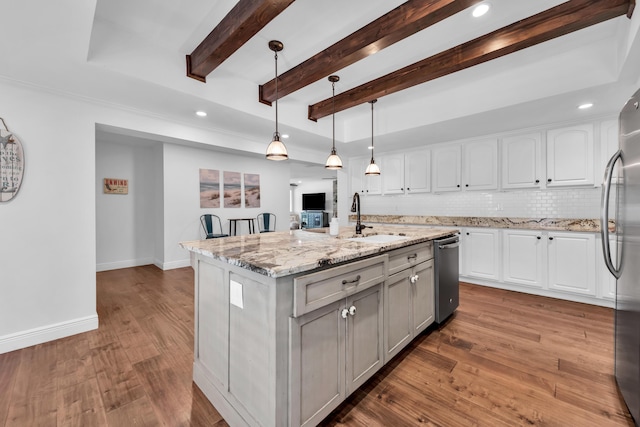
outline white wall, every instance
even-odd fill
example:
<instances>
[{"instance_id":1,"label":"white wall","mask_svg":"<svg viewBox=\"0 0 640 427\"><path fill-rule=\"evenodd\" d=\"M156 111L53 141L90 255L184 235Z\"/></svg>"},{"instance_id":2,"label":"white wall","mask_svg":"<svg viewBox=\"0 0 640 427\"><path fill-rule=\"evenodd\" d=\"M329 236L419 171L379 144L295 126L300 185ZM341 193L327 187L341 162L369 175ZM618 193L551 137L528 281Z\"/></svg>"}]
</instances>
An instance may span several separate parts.
<instances>
[{"instance_id":1,"label":"white wall","mask_svg":"<svg viewBox=\"0 0 640 427\"><path fill-rule=\"evenodd\" d=\"M140 146L118 144L97 139L96 144L96 247L96 270L100 271L151 264L157 259L162 259L162 254L155 255L155 240L163 236L155 231L162 227L162 223L156 221L157 211L155 207L156 190L155 185L156 169L161 169L161 164L157 164L153 146L138 147ZM116 178L127 179L129 187L127 195L105 194L102 188L103 178ZM156 185L162 189L161 181Z\"/></svg>"},{"instance_id":2,"label":"white wall","mask_svg":"<svg viewBox=\"0 0 640 427\"><path fill-rule=\"evenodd\" d=\"M302 194L311 193L325 193L325 212L329 212L332 216L333 210L333 180L327 179L321 179L317 180L306 180L294 187L294 201L293 205L294 211L292 212L299 214L302 210Z\"/></svg>"},{"instance_id":3,"label":"white wall","mask_svg":"<svg viewBox=\"0 0 640 427\"><path fill-rule=\"evenodd\" d=\"M15 198L6 203L0 203L0 222L3 226L0 237L0 353L98 327L96 311L95 242L95 127L91 111L72 100L0 82L0 111L9 128L23 142L25 157L25 174L21 189Z\"/></svg>"},{"instance_id":4,"label":"white wall","mask_svg":"<svg viewBox=\"0 0 640 427\"><path fill-rule=\"evenodd\" d=\"M182 241L202 239L199 217L205 213L213 213L221 218L223 227L227 233L230 218L255 218L261 212L270 212L275 214L277 219L276 226L277 231L289 230L289 166L285 163L268 161L264 158L241 156L202 149L186 147L172 144L164 144L164 227L165 235L163 268L175 268L189 265L189 253L177 244ZM213 208L201 209L199 195L199 168L220 170L221 176L223 171L260 174L261 204L260 208L244 208L244 202L242 208ZM248 231L246 222L238 222L238 233L246 234Z\"/></svg>"},{"instance_id":5,"label":"white wall","mask_svg":"<svg viewBox=\"0 0 640 427\"><path fill-rule=\"evenodd\" d=\"M0 236L0 352L6 352L97 328L96 289L96 126L106 126L159 135L164 139L178 139L263 154L264 143L244 140L199 126L175 122L159 117L64 93L0 79L0 111L9 128L23 143L25 154L25 174L21 190L11 202L0 203L0 222L3 226ZM166 157L181 149L154 152L155 161L162 166L152 171L154 181L160 180L165 170L165 184L176 185L164 193L156 186L155 208L159 222L166 225L156 231L159 241L154 244L157 264L167 267L187 265L188 254L177 246L178 241L199 238L197 218L204 210L199 210L197 168L202 167L266 174L261 181L265 203L261 209L241 210L220 209L224 218L231 216L257 215L260 210L271 210L286 221L278 221L278 229L288 228L289 169L287 165L273 164L258 158L245 161L244 157L220 155L196 159L186 156L177 163ZM295 159L306 161L319 157L310 151Z\"/></svg>"}]
</instances>

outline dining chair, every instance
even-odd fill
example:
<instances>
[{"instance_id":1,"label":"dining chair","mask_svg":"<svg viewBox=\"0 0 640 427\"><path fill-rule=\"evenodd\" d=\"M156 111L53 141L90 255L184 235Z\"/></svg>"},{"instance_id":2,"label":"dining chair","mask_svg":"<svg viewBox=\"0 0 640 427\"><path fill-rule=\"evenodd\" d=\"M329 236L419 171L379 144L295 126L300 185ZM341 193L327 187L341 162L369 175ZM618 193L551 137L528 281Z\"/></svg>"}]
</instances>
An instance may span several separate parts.
<instances>
[{"instance_id":1,"label":"dining chair","mask_svg":"<svg viewBox=\"0 0 640 427\"><path fill-rule=\"evenodd\" d=\"M226 237L229 235L222 232L222 227L220 218L216 215L212 214L205 214L200 217L201 226L205 234L205 239ZM217 229L215 228L217 223Z\"/></svg>"},{"instance_id":2,"label":"dining chair","mask_svg":"<svg viewBox=\"0 0 640 427\"><path fill-rule=\"evenodd\" d=\"M269 213L261 213L257 216L259 232L261 233L270 232L274 232L276 225L276 218L275 214Z\"/></svg>"}]
</instances>

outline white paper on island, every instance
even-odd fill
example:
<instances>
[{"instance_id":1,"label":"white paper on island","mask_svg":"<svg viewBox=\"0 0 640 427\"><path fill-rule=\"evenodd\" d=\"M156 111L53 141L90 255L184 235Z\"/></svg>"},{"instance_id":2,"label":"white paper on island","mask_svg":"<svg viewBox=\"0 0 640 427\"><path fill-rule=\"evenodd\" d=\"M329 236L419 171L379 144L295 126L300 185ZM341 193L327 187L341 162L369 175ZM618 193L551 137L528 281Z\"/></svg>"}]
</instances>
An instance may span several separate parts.
<instances>
[{"instance_id":1,"label":"white paper on island","mask_svg":"<svg viewBox=\"0 0 640 427\"><path fill-rule=\"evenodd\" d=\"M242 295L243 289L242 284L233 280L230 280L230 303L242 309L243 309L243 293Z\"/></svg>"}]
</instances>

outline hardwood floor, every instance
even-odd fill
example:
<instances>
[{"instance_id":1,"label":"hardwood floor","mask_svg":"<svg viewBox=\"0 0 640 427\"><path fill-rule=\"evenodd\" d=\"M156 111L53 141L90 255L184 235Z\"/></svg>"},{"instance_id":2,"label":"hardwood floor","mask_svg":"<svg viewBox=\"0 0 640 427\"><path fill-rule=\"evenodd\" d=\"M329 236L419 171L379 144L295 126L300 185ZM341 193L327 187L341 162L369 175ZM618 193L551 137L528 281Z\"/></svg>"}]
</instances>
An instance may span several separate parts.
<instances>
[{"instance_id":1,"label":"hardwood floor","mask_svg":"<svg viewBox=\"0 0 640 427\"><path fill-rule=\"evenodd\" d=\"M325 420L322 425L377 426L437 425L442 426L504 426L527 425L564 426L634 426L616 388L613 376L613 321L610 309L465 284L461 284L461 305L454 317L441 327L433 327L420 337ZM98 330L0 355L0 426L223 426L227 425L192 381L193 337L193 271L187 268L164 272L152 266L97 273L97 303L100 325Z\"/></svg>"}]
</instances>

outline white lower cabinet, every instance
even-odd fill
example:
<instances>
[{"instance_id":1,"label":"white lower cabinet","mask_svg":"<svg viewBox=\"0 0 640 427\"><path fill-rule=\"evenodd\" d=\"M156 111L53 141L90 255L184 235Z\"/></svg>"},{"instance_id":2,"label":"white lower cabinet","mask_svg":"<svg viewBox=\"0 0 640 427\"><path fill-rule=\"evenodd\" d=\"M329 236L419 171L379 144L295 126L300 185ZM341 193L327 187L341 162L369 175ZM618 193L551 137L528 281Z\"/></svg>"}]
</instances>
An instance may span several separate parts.
<instances>
[{"instance_id":1,"label":"white lower cabinet","mask_svg":"<svg viewBox=\"0 0 640 427\"><path fill-rule=\"evenodd\" d=\"M466 228L462 230L461 238L462 246L462 275L470 277L500 281L500 238L499 234L500 230L485 228Z\"/></svg>"},{"instance_id":2,"label":"white lower cabinet","mask_svg":"<svg viewBox=\"0 0 640 427\"><path fill-rule=\"evenodd\" d=\"M503 277L505 282L515 283L526 286L537 288L543 288L544 284L543 276L544 256L544 250L545 242L542 237L543 233L540 231L516 230L503 230L503 246L504 250L503 263Z\"/></svg>"},{"instance_id":3,"label":"white lower cabinet","mask_svg":"<svg viewBox=\"0 0 640 427\"><path fill-rule=\"evenodd\" d=\"M567 233L549 232L547 237L548 241L548 288L559 291L591 296L595 296L596 273L595 264L595 235L583 233Z\"/></svg>"},{"instance_id":4,"label":"white lower cabinet","mask_svg":"<svg viewBox=\"0 0 640 427\"><path fill-rule=\"evenodd\" d=\"M462 230L461 241L461 280L475 283L560 298L609 306L615 298L615 279L608 271L603 262L600 238L594 233L562 232L510 229L485 229L469 228ZM612 258L616 255L615 239L612 235L611 242ZM501 274L497 274L496 261Z\"/></svg>"}]
</instances>

